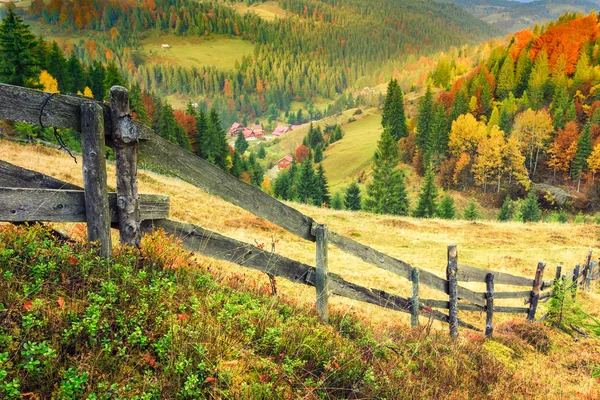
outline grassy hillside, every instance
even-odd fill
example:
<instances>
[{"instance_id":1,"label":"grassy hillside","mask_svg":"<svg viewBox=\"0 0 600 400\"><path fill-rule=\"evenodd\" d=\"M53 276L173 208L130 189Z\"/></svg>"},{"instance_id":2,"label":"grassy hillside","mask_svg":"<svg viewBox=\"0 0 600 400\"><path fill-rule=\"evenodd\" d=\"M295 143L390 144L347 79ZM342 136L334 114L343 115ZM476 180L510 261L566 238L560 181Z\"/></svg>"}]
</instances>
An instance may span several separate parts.
<instances>
[{"instance_id":1,"label":"grassy hillside","mask_svg":"<svg viewBox=\"0 0 600 400\"><path fill-rule=\"evenodd\" d=\"M485 341L480 334L461 332L458 342L449 342L444 325L409 332L404 315L334 297L331 302L333 315L331 326L320 325L312 314L314 290L278 280L279 298L270 297L266 275L177 250L160 236L145 239L141 254L120 250L113 264L99 263L86 244L59 243L43 230L3 226L0 230L0 385L19 379L18 394L30 391L48 397L52 391L56 398L109 398L109 392L121 398L189 398L216 397L269 398L448 398L506 398L507 386L515 398L596 398L599 390L592 374L600 363L599 342L592 338L576 340L562 333L522 323L524 318L501 314L496 320L496 339ZM460 263L531 276L539 259L548 262L549 276L557 262L569 266L582 262L588 247L598 245L599 228L589 225L471 223L459 221L423 220L336 211L293 205L338 232L443 276L447 243L458 243ZM276 252L309 263L314 263L314 244L305 242L278 228L178 180L140 170L140 192L170 194L173 218L198 224L246 242L268 243L277 239ZM2 159L82 185L80 166L58 150L0 141ZM376 287L406 296L411 292L409 283L330 247L330 270L367 287ZM83 224L54 225L76 239L86 235ZM598 293L581 296L588 311L597 314ZM481 314L461 312L461 317L483 327ZM442 298L439 293L423 288L421 297ZM114 182L114 165L108 165L109 182Z\"/></svg>"}]
</instances>

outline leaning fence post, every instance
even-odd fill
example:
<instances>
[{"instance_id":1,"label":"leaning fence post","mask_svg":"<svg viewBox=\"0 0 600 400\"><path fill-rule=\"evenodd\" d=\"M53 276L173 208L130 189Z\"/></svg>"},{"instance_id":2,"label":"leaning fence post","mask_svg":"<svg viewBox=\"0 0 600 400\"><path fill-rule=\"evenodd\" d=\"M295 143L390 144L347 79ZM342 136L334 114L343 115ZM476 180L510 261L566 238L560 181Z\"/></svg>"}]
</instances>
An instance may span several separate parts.
<instances>
[{"instance_id":1,"label":"leaning fence post","mask_svg":"<svg viewBox=\"0 0 600 400\"><path fill-rule=\"evenodd\" d=\"M139 212L137 180L137 132L132 120L129 107L129 94L127 89L121 86L113 86L110 90L110 102L112 125L112 136L115 148L117 184L117 203L121 243L139 247L141 238Z\"/></svg>"},{"instance_id":2,"label":"leaning fence post","mask_svg":"<svg viewBox=\"0 0 600 400\"><path fill-rule=\"evenodd\" d=\"M536 312L539 299L539 295L543 282L542 277L543 279L543 274L546 264L542 262L539 262L537 268L535 277L532 289L530 301L530 306L527 319L528 322L532 322L535 318L535 314Z\"/></svg>"},{"instance_id":3,"label":"leaning fence post","mask_svg":"<svg viewBox=\"0 0 600 400\"><path fill-rule=\"evenodd\" d=\"M411 327L417 327L419 324L419 315L420 311L419 306L419 271L417 268L413 268L411 274L412 287L411 308Z\"/></svg>"},{"instance_id":4,"label":"leaning fence post","mask_svg":"<svg viewBox=\"0 0 600 400\"><path fill-rule=\"evenodd\" d=\"M105 141L103 107L96 103L90 103L81 104L81 140L83 164L82 168L84 184L86 217L88 233L88 241L93 242L98 241L100 245L99 256L109 259L112 255L111 230L111 218L108 200L105 152Z\"/></svg>"},{"instance_id":5,"label":"leaning fence post","mask_svg":"<svg viewBox=\"0 0 600 400\"><path fill-rule=\"evenodd\" d=\"M572 280L573 284L572 289L572 298L575 300L578 287L578 281L580 274L580 265L576 265L573 276Z\"/></svg>"},{"instance_id":6,"label":"leaning fence post","mask_svg":"<svg viewBox=\"0 0 600 400\"><path fill-rule=\"evenodd\" d=\"M329 279L328 274L328 230L326 225L317 224L315 228L316 244L316 307L318 315L323 322L328 322Z\"/></svg>"},{"instance_id":7,"label":"leaning fence post","mask_svg":"<svg viewBox=\"0 0 600 400\"><path fill-rule=\"evenodd\" d=\"M450 335L454 337L458 336L458 316L457 293L457 273L458 271L457 256L458 258L457 247L454 243L448 246L448 253L447 276L448 284L449 306L449 321Z\"/></svg>"},{"instance_id":8,"label":"leaning fence post","mask_svg":"<svg viewBox=\"0 0 600 400\"><path fill-rule=\"evenodd\" d=\"M486 276L486 326L485 333L486 337L492 337L494 328L493 325L493 319L494 287L494 277L493 273L488 273Z\"/></svg>"},{"instance_id":9,"label":"leaning fence post","mask_svg":"<svg viewBox=\"0 0 600 400\"><path fill-rule=\"evenodd\" d=\"M590 291L592 274L592 264L591 262L593 249L589 249L588 255L586 259L585 274L584 272L585 277L584 282L584 289L589 292Z\"/></svg>"}]
</instances>

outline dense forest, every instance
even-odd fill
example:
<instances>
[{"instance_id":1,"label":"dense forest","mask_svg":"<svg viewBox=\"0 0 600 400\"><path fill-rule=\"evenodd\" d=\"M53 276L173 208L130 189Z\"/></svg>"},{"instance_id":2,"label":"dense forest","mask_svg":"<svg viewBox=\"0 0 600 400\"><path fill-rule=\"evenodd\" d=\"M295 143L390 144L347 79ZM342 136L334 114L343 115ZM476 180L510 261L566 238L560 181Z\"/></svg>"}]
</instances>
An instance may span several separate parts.
<instances>
[{"instance_id":1,"label":"dense forest","mask_svg":"<svg viewBox=\"0 0 600 400\"><path fill-rule=\"evenodd\" d=\"M104 63L115 62L129 81L138 83L143 90L164 94L182 93L202 98L219 110L221 119L228 124L243 115L252 120L269 112L289 111L291 101L314 102L317 96L333 100L356 84L360 78L369 77L371 83L377 83L381 65L388 60L481 39L496 33L493 29L456 6L448 3L380 0L367 2L354 0L350 1L282 0L277 4L291 16L268 22L251 13L240 14L226 3L214 1L168 0L128 1L78 1L76 5L68 0L34 0L26 18L60 28L65 32L99 31L103 33L75 44L69 49L87 63L98 61ZM243 58L232 70L221 70L208 66L200 68L158 64L146 65L137 51L141 39L148 31L186 36L224 35L243 39L255 44L254 54ZM340 105L331 109L329 113L339 112Z\"/></svg>"}]
</instances>

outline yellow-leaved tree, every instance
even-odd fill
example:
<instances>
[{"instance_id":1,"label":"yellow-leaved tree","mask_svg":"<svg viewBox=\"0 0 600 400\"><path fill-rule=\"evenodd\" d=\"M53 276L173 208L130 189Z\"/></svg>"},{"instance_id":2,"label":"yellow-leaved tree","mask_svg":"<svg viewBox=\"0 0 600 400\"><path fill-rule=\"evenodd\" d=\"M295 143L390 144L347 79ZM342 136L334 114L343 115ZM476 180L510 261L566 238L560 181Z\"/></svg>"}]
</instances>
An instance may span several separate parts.
<instances>
[{"instance_id":1,"label":"yellow-leaved tree","mask_svg":"<svg viewBox=\"0 0 600 400\"><path fill-rule=\"evenodd\" d=\"M55 93L59 93L57 80L49 74L46 70L42 70L39 77L40 84L42 84L45 92Z\"/></svg>"},{"instance_id":2,"label":"yellow-leaved tree","mask_svg":"<svg viewBox=\"0 0 600 400\"><path fill-rule=\"evenodd\" d=\"M529 174L532 179L535 174L540 151L544 149L547 145L554 129L552 119L548 111L544 110L536 111L529 109L516 116L512 133L512 137L516 138L521 150L527 154L527 161Z\"/></svg>"},{"instance_id":3,"label":"yellow-leaved tree","mask_svg":"<svg viewBox=\"0 0 600 400\"><path fill-rule=\"evenodd\" d=\"M270 181L269 177L265 175L263 181L261 185L261 189L266 193L270 195L272 195L272 190Z\"/></svg>"},{"instance_id":4,"label":"yellow-leaved tree","mask_svg":"<svg viewBox=\"0 0 600 400\"><path fill-rule=\"evenodd\" d=\"M485 123L476 120L476 119L472 114L468 113L458 117L452 124L451 131L449 135L449 150L452 155L457 158L464 152L470 155L472 159L475 154L476 154L479 143L487 137L487 128Z\"/></svg>"},{"instance_id":5,"label":"yellow-leaved tree","mask_svg":"<svg viewBox=\"0 0 600 400\"><path fill-rule=\"evenodd\" d=\"M487 192L487 183L492 180L496 180L498 183L497 187L499 192L501 179L504 168L504 154L506 143L504 136L504 132L497 126L492 126L489 135L479 142L477 149L477 154L472 167L472 171L477 183L484 186L484 192Z\"/></svg>"},{"instance_id":6,"label":"yellow-leaved tree","mask_svg":"<svg viewBox=\"0 0 600 400\"><path fill-rule=\"evenodd\" d=\"M595 177L595 173L599 171L600 171L600 143L595 145L592 152L587 161L588 165L588 169L592 172L592 184L594 183Z\"/></svg>"}]
</instances>

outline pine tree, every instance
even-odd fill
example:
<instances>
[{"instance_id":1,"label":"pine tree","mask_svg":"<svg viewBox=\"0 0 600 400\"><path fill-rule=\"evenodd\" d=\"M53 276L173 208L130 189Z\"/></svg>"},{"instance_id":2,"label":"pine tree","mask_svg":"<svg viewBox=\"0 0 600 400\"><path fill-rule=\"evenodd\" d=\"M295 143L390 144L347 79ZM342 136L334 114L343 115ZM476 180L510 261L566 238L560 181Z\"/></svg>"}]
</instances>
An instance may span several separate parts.
<instances>
[{"instance_id":1,"label":"pine tree","mask_svg":"<svg viewBox=\"0 0 600 400\"><path fill-rule=\"evenodd\" d=\"M498 221L503 221L501 222L509 221L513 218L512 211L512 202L509 195L507 195L499 211L497 218Z\"/></svg>"},{"instance_id":2,"label":"pine tree","mask_svg":"<svg viewBox=\"0 0 600 400\"><path fill-rule=\"evenodd\" d=\"M593 150L590 124L587 124L584 128L577 142L577 151L574 158L572 168L572 174L573 178L578 180L577 189L578 193L580 189L581 178L584 172L587 172L588 168L588 164L587 161Z\"/></svg>"},{"instance_id":3,"label":"pine tree","mask_svg":"<svg viewBox=\"0 0 600 400\"><path fill-rule=\"evenodd\" d=\"M439 218L446 219L454 219L456 215L456 211L453 199L449 195L445 195L441 200L437 208L437 212L436 213Z\"/></svg>"},{"instance_id":4,"label":"pine tree","mask_svg":"<svg viewBox=\"0 0 600 400\"><path fill-rule=\"evenodd\" d=\"M496 88L496 97L501 101L508 97L511 92L515 89L514 64L510 55L508 55L505 59L500 70L498 77L498 82Z\"/></svg>"},{"instance_id":5,"label":"pine tree","mask_svg":"<svg viewBox=\"0 0 600 400\"><path fill-rule=\"evenodd\" d=\"M335 210L342 210L344 206L344 201L342 197L342 195L339 191L334 194L334 195L331 202L331 208Z\"/></svg>"},{"instance_id":6,"label":"pine tree","mask_svg":"<svg viewBox=\"0 0 600 400\"><path fill-rule=\"evenodd\" d=\"M378 143L378 147L374 157L373 176L373 182L367 186L367 198L365 204L366 209L376 213L384 214L407 215L409 209L407 194L404 182L404 174L396 169L399 161L399 155L397 143L389 129L385 129Z\"/></svg>"},{"instance_id":7,"label":"pine tree","mask_svg":"<svg viewBox=\"0 0 600 400\"><path fill-rule=\"evenodd\" d=\"M105 92L105 88L104 83L106 70L100 61L95 61L89 68L90 87L94 95L95 99L100 101L104 99Z\"/></svg>"},{"instance_id":8,"label":"pine tree","mask_svg":"<svg viewBox=\"0 0 600 400\"><path fill-rule=\"evenodd\" d=\"M257 157L260 159L265 159L266 157L266 153L265 146L262 144L261 144L258 149L257 153Z\"/></svg>"},{"instance_id":9,"label":"pine tree","mask_svg":"<svg viewBox=\"0 0 600 400\"><path fill-rule=\"evenodd\" d=\"M427 87L426 95L420 99L418 108L416 140L417 147L421 150L421 154L428 154L433 115L433 100L431 88Z\"/></svg>"},{"instance_id":10,"label":"pine tree","mask_svg":"<svg viewBox=\"0 0 600 400\"><path fill-rule=\"evenodd\" d=\"M207 141L209 141L207 135L208 122L206 114L203 108L200 108L198 114L196 118L196 124L197 132L195 140L195 153L202 158L207 159L208 155L208 145Z\"/></svg>"},{"instance_id":11,"label":"pine tree","mask_svg":"<svg viewBox=\"0 0 600 400\"><path fill-rule=\"evenodd\" d=\"M224 130L221 126L219 115L216 109L212 108L210 112L202 144L204 149L206 152L206 159L210 162L225 170L227 169L227 157L229 154L229 149L226 140L226 134ZM262 183L262 177L258 184Z\"/></svg>"},{"instance_id":12,"label":"pine tree","mask_svg":"<svg viewBox=\"0 0 600 400\"><path fill-rule=\"evenodd\" d=\"M356 182L352 181L346 189L344 197L344 205L346 209L352 211L356 211L361 210L362 206L362 202L360 188Z\"/></svg>"},{"instance_id":13,"label":"pine tree","mask_svg":"<svg viewBox=\"0 0 600 400\"><path fill-rule=\"evenodd\" d=\"M515 97L518 98L522 97L527 88L529 79L531 74L533 64L529 55L529 48L527 47L522 50L517 61L515 77L515 82L516 86L515 91Z\"/></svg>"},{"instance_id":14,"label":"pine tree","mask_svg":"<svg viewBox=\"0 0 600 400\"><path fill-rule=\"evenodd\" d=\"M28 25L24 24L22 18L14 13L13 6L8 6L8 13L0 25L0 82L12 85L36 88L41 88L38 80L41 69L41 63L35 56L35 52L37 44L35 37L31 32Z\"/></svg>"},{"instance_id":15,"label":"pine tree","mask_svg":"<svg viewBox=\"0 0 600 400\"><path fill-rule=\"evenodd\" d=\"M320 145L318 145L315 150L314 152L314 156L313 156L315 164L316 163L320 163L323 159L323 153L322 146Z\"/></svg>"},{"instance_id":16,"label":"pine tree","mask_svg":"<svg viewBox=\"0 0 600 400\"><path fill-rule=\"evenodd\" d=\"M158 123L158 134L171 142L176 144L185 149L190 149L190 145L185 130L179 125L175 119L173 110L169 103L166 100L162 105Z\"/></svg>"},{"instance_id":17,"label":"pine tree","mask_svg":"<svg viewBox=\"0 0 600 400\"><path fill-rule=\"evenodd\" d=\"M407 136L406 118L404 106L404 96L400 87L395 79L392 79L388 85L388 89L383 108L382 119L382 126L390 130L391 134L395 139L396 141Z\"/></svg>"},{"instance_id":18,"label":"pine tree","mask_svg":"<svg viewBox=\"0 0 600 400\"><path fill-rule=\"evenodd\" d=\"M111 87L116 85L121 86L125 86L125 82L115 63L111 61L108 65L106 69L104 82L105 98L108 99L110 98L110 91Z\"/></svg>"},{"instance_id":19,"label":"pine tree","mask_svg":"<svg viewBox=\"0 0 600 400\"><path fill-rule=\"evenodd\" d=\"M246 150L248 149L249 145L244 136L243 132L239 131L237 138L234 145L236 152L237 152L241 155L243 155Z\"/></svg>"},{"instance_id":20,"label":"pine tree","mask_svg":"<svg viewBox=\"0 0 600 400\"><path fill-rule=\"evenodd\" d=\"M463 217L464 219L469 221L473 221L477 220L481 218L481 215L478 210L477 204L473 201L470 201L464 211Z\"/></svg>"},{"instance_id":21,"label":"pine tree","mask_svg":"<svg viewBox=\"0 0 600 400\"><path fill-rule=\"evenodd\" d=\"M444 106L440 104L436 104L434 107L435 112L431 126L431 129L428 147L429 151L424 160L427 165L430 161L436 166L438 166L443 158L447 155L448 150L449 132Z\"/></svg>"},{"instance_id":22,"label":"pine tree","mask_svg":"<svg viewBox=\"0 0 600 400\"><path fill-rule=\"evenodd\" d=\"M500 129L504 132L507 137L511 135L510 134L512 130L512 119L510 114L507 109L507 107L502 107L502 111L501 109L500 114L498 125Z\"/></svg>"},{"instance_id":23,"label":"pine tree","mask_svg":"<svg viewBox=\"0 0 600 400\"><path fill-rule=\"evenodd\" d=\"M528 84L528 93L531 106L535 111L543 107L548 84L550 76L550 68L548 58L546 51L543 49L538 54L532 69Z\"/></svg>"},{"instance_id":24,"label":"pine tree","mask_svg":"<svg viewBox=\"0 0 600 400\"><path fill-rule=\"evenodd\" d=\"M331 201L330 194L328 186L328 182L322 164L319 164L316 175L317 189L314 201L314 205L318 206L325 205L329 206Z\"/></svg>"},{"instance_id":25,"label":"pine tree","mask_svg":"<svg viewBox=\"0 0 600 400\"><path fill-rule=\"evenodd\" d=\"M520 214L522 222L537 222L541 220L541 212L538 201L537 196L534 190L531 190L528 195L520 210Z\"/></svg>"},{"instance_id":26,"label":"pine tree","mask_svg":"<svg viewBox=\"0 0 600 400\"><path fill-rule=\"evenodd\" d=\"M424 182L421 188L421 191L418 200L417 207L414 212L414 217L425 218L433 218L436 213L438 190L435 184L435 176L430 168L426 173Z\"/></svg>"},{"instance_id":27,"label":"pine tree","mask_svg":"<svg viewBox=\"0 0 600 400\"><path fill-rule=\"evenodd\" d=\"M136 82L131 88L129 92L130 106L132 113L134 113L138 120L144 124L148 125L150 121L145 108L142 102L142 97L141 90L138 84ZM93 98L96 98L95 94Z\"/></svg>"},{"instance_id":28,"label":"pine tree","mask_svg":"<svg viewBox=\"0 0 600 400\"><path fill-rule=\"evenodd\" d=\"M316 195L318 190L318 186L317 181L313 167L312 161L308 158L301 165L298 181L296 193L298 201L304 203L310 203L314 201Z\"/></svg>"},{"instance_id":29,"label":"pine tree","mask_svg":"<svg viewBox=\"0 0 600 400\"><path fill-rule=\"evenodd\" d=\"M242 160L239 154L235 151L232 158L232 168L230 169L230 173L234 176L239 178L243 170Z\"/></svg>"},{"instance_id":30,"label":"pine tree","mask_svg":"<svg viewBox=\"0 0 600 400\"><path fill-rule=\"evenodd\" d=\"M463 115L469 112L469 102L465 93L461 91L455 95L455 96L449 118L449 122L453 122L461 115Z\"/></svg>"}]
</instances>

